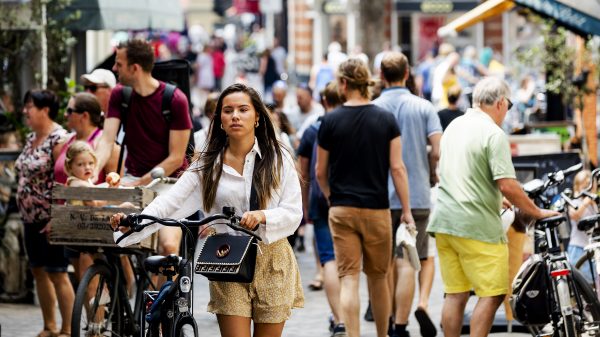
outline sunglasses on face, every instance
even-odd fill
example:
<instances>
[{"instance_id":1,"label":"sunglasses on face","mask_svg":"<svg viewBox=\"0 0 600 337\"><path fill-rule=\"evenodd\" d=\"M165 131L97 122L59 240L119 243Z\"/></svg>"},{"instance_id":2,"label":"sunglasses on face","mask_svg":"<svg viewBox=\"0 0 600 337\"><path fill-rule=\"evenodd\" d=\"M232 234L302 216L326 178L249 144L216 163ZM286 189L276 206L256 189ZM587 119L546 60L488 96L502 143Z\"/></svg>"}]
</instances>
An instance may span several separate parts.
<instances>
[{"instance_id":1,"label":"sunglasses on face","mask_svg":"<svg viewBox=\"0 0 600 337\"><path fill-rule=\"evenodd\" d=\"M66 110L67 115L70 115L74 113L81 113L83 112L69 107Z\"/></svg>"},{"instance_id":2,"label":"sunglasses on face","mask_svg":"<svg viewBox=\"0 0 600 337\"><path fill-rule=\"evenodd\" d=\"M91 91L89 92L94 93L100 88L107 88L107 86L103 85L98 85L95 84L91 85L85 85L84 88L87 91Z\"/></svg>"},{"instance_id":3,"label":"sunglasses on face","mask_svg":"<svg viewBox=\"0 0 600 337\"><path fill-rule=\"evenodd\" d=\"M513 106L513 104L510 99L506 98L508 105L508 109L506 110L511 110L511 109Z\"/></svg>"}]
</instances>

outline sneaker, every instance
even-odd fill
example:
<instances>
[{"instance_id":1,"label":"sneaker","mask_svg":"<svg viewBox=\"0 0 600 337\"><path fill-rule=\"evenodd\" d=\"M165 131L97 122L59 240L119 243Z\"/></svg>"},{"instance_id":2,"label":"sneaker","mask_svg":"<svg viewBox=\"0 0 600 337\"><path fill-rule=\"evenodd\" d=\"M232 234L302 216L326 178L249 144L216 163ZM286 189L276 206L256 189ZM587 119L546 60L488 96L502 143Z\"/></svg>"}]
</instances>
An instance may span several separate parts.
<instances>
[{"instance_id":1,"label":"sneaker","mask_svg":"<svg viewBox=\"0 0 600 337\"><path fill-rule=\"evenodd\" d=\"M330 334L333 334L335 327L336 326L335 323L332 313L329 317L329 330Z\"/></svg>"},{"instance_id":2,"label":"sneaker","mask_svg":"<svg viewBox=\"0 0 600 337\"><path fill-rule=\"evenodd\" d=\"M346 335L345 325L342 323L338 324L334 327L331 337L340 337L344 336L345 337Z\"/></svg>"},{"instance_id":3,"label":"sneaker","mask_svg":"<svg viewBox=\"0 0 600 337\"><path fill-rule=\"evenodd\" d=\"M420 330L422 337L434 337L438 334L435 326L425 310L420 307L416 309L414 314L420 326Z\"/></svg>"},{"instance_id":4,"label":"sneaker","mask_svg":"<svg viewBox=\"0 0 600 337\"><path fill-rule=\"evenodd\" d=\"M110 301L110 296L109 292L107 288L104 288L102 291L99 301L98 305L105 305L109 303ZM92 306L95 300L95 298L91 298L89 301L89 305Z\"/></svg>"},{"instance_id":5,"label":"sneaker","mask_svg":"<svg viewBox=\"0 0 600 337\"><path fill-rule=\"evenodd\" d=\"M395 337L410 337L410 333L406 330L404 331L398 332L394 332L394 334L390 336Z\"/></svg>"}]
</instances>

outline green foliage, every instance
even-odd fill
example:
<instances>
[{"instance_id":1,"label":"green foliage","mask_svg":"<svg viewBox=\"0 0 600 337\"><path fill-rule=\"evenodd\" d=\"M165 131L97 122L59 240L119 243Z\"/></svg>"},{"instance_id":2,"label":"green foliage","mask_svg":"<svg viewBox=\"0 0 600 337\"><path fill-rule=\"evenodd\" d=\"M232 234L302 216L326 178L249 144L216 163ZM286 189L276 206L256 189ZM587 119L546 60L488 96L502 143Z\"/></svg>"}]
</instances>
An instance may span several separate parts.
<instances>
[{"instance_id":1,"label":"green foliage","mask_svg":"<svg viewBox=\"0 0 600 337\"><path fill-rule=\"evenodd\" d=\"M565 104L572 103L571 99L577 95L577 88L570 83L573 76L573 65L576 55L576 50L567 44L568 31L564 28L556 25L554 20L543 18L533 13L529 13L527 18L529 22L537 23L540 27L543 44L534 45L530 46L526 49L521 49L516 51L517 60L530 67L537 68L546 73L546 89L550 92L557 94L561 94Z\"/></svg>"},{"instance_id":2,"label":"green foliage","mask_svg":"<svg viewBox=\"0 0 600 337\"><path fill-rule=\"evenodd\" d=\"M47 40L48 80L47 88L57 92L62 98L62 106L66 105L65 97L68 90L68 82L64 80L70 72L70 62L71 50L76 41L71 32L66 28L67 24L81 16L78 12L60 16L59 15L70 4L71 0L32 0L26 4L14 3L0 3L0 12L2 12L2 24L0 24L0 75L0 96L7 96L11 98L13 109L12 113L15 124L19 128L23 128L21 121L22 99L24 92L29 89L29 84L33 78L32 88L41 88L41 39L42 17L42 2L46 3L47 14L46 35ZM22 69L30 70L30 74Z\"/></svg>"}]
</instances>

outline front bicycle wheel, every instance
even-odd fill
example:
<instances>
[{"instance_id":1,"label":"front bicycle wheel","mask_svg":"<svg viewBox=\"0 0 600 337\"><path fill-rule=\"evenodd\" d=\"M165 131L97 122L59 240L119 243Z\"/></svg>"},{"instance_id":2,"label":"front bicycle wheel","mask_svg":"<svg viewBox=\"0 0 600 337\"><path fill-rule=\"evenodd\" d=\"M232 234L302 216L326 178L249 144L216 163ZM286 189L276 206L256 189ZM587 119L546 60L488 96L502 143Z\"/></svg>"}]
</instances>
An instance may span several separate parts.
<instances>
[{"instance_id":1,"label":"front bicycle wheel","mask_svg":"<svg viewBox=\"0 0 600 337\"><path fill-rule=\"evenodd\" d=\"M594 281L599 276L595 274L594 259L594 250L588 250L579 258L575 265L575 267L582 275L588 284L593 288L595 288Z\"/></svg>"},{"instance_id":2,"label":"front bicycle wheel","mask_svg":"<svg viewBox=\"0 0 600 337\"><path fill-rule=\"evenodd\" d=\"M98 264L94 264L87 270L79 284L74 304L71 326L71 336L76 337L91 337L121 335L122 327L122 309L120 305L116 287L113 283L112 274L108 267Z\"/></svg>"},{"instance_id":3,"label":"front bicycle wheel","mask_svg":"<svg viewBox=\"0 0 600 337\"><path fill-rule=\"evenodd\" d=\"M598 328L598 322L600 322L600 303L595 293L582 273L577 270L573 270L573 281L580 299L581 307L578 306L575 297L573 300L574 315L578 318L577 320L579 323L577 329L578 334L590 330L595 332Z\"/></svg>"}]
</instances>

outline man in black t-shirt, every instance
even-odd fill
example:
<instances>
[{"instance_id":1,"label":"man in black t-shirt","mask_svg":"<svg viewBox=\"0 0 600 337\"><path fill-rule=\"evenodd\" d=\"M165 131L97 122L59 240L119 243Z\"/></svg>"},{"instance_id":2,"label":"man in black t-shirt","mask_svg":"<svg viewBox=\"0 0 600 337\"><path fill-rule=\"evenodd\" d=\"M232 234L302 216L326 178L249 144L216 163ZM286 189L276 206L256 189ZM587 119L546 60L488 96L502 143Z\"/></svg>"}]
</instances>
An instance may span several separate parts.
<instances>
[{"instance_id":1,"label":"man in black t-shirt","mask_svg":"<svg viewBox=\"0 0 600 337\"><path fill-rule=\"evenodd\" d=\"M388 318L391 313L390 290L386 281L386 275L391 264L392 240L387 181L390 172L403 209L402 220L414 225L410 207L406 168L402 162L400 132L392 114L370 103L368 87L372 82L366 65L357 59L349 59L341 64L338 71L338 90L346 100L345 105L324 116L318 134L316 173L321 190L330 202L329 223L332 234L341 284L341 317L346 326L346 333L351 337L360 335L358 311L360 304L358 298L359 276L362 258L363 271L367 274L373 313L379 337L387 336Z\"/></svg>"}]
</instances>

